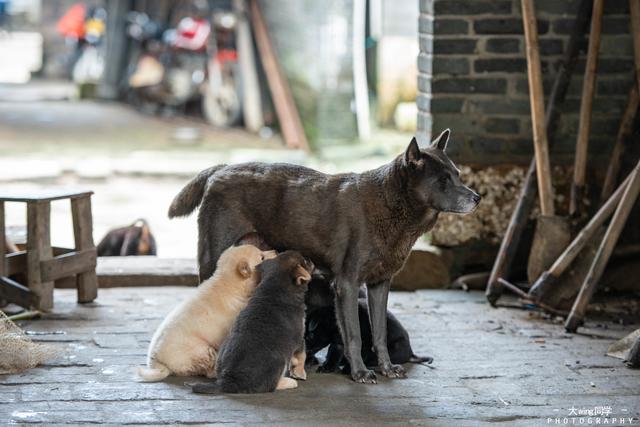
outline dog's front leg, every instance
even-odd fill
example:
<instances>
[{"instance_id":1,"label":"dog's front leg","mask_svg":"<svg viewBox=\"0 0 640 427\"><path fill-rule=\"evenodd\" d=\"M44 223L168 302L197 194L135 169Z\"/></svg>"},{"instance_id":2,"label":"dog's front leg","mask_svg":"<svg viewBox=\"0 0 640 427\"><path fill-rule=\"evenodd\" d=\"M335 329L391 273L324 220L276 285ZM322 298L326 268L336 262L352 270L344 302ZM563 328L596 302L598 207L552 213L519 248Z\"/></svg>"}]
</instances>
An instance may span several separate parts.
<instances>
[{"instance_id":1,"label":"dog's front leg","mask_svg":"<svg viewBox=\"0 0 640 427\"><path fill-rule=\"evenodd\" d=\"M367 294L370 320L372 328L373 339L373 343L377 356L380 369L382 374L390 378L406 378L406 370L400 365L395 365L391 363L387 344L387 305L388 295L390 288L390 281L385 281L371 285L367 284Z\"/></svg>"},{"instance_id":2,"label":"dog's front leg","mask_svg":"<svg viewBox=\"0 0 640 427\"><path fill-rule=\"evenodd\" d=\"M336 285L336 315L347 357L350 363L351 369L351 376L354 381L362 383L376 383L376 378L375 373L371 370L367 369L362 359L361 350L362 344L361 340L358 310L358 287L353 282L342 280L337 280Z\"/></svg>"}]
</instances>

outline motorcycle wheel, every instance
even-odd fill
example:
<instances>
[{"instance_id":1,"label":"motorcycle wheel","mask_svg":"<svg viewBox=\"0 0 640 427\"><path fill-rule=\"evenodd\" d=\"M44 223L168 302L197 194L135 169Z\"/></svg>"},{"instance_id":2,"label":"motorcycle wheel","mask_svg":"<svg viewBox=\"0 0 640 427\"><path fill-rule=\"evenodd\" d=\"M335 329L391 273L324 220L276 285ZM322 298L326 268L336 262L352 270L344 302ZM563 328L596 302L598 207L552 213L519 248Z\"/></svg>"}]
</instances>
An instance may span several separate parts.
<instances>
[{"instance_id":1,"label":"motorcycle wheel","mask_svg":"<svg viewBox=\"0 0 640 427\"><path fill-rule=\"evenodd\" d=\"M242 115L242 109L241 100L237 85L238 75L237 64L234 64L234 69L226 77L216 78L207 82L202 98L202 105L204 116L208 122L217 127L230 127L240 123Z\"/></svg>"}]
</instances>

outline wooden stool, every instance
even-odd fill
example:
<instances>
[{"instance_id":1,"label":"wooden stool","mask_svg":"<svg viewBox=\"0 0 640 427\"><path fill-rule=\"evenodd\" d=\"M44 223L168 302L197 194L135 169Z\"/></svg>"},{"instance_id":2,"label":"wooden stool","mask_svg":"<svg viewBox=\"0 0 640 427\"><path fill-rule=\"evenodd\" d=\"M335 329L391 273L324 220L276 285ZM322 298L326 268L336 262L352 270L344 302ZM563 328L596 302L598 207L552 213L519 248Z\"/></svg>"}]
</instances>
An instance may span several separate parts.
<instances>
[{"instance_id":1,"label":"wooden stool","mask_svg":"<svg viewBox=\"0 0 640 427\"><path fill-rule=\"evenodd\" d=\"M97 296L96 251L92 235L91 190L83 192L53 192L35 195L12 195L0 194L0 299L5 299L27 308L33 307L42 310L48 310L53 308L54 281L75 277L78 294L78 303L92 302ZM27 203L27 247L17 253L5 254L5 217L4 202L20 202ZM52 247L50 240L50 201L70 198L75 244L75 249L71 249ZM13 275L26 278L26 287L8 277Z\"/></svg>"}]
</instances>

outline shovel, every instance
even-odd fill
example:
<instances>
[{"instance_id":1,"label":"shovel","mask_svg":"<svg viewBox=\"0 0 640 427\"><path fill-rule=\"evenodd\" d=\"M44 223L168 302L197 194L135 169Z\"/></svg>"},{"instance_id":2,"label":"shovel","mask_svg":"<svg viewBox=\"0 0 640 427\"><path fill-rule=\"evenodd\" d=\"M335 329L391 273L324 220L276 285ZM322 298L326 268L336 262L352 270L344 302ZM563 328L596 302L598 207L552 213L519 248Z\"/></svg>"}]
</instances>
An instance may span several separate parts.
<instances>
[{"instance_id":1,"label":"shovel","mask_svg":"<svg viewBox=\"0 0 640 427\"><path fill-rule=\"evenodd\" d=\"M549 293L552 289L557 287L557 282L560 277L580 254L584 252L583 248L590 242L595 242L597 245L599 241L596 236L604 233L600 231L606 221L614 212L619 203L631 177L632 176L628 176L581 231L571 243L552 265L549 270L545 271L537 280L530 289L528 295L535 301L547 302L552 305L558 300L557 296L553 298L549 298ZM587 272L591 265L592 257L586 256L587 260ZM586 275L586 270L583 275L582 272L576 274L582 281Z\"/></svg>"},{"instance_id":2,"label":"shovel","mask_svg":"<svg viewBox=\"0 0 640 427\"><path fill-rule=\"evenodd\" d=\"M522 11L525 34L529 88L532 119L537 178L541 212L537 222L527 270L530 284L557 259L570 240L569 224L565 219L555 215L546 127L544 121L544 100L538 42L538 35L533 0L522 0Z\"/></svg>"}]
</instances>

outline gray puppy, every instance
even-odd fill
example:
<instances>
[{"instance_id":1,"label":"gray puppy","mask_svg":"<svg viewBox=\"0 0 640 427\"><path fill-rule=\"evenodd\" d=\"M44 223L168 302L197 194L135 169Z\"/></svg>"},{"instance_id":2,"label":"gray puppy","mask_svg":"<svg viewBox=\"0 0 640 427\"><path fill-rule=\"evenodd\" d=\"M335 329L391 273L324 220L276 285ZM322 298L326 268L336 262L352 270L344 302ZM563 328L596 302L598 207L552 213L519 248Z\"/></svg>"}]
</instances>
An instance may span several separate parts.
<instances>
[{"instance_id":1,"label":"gray puppy","mask_svg":"<svg viewBox=\"0 0 640 427\"><path fill-rule=\"evenodd\" d=\"M311 259L317 266L329 272L335 282L337 319L351 368L351 376L357 382L376 383L376 375L363 364L358 313L358 288L366 283L374 346L382 375L394 378L407 376L402 366L391 364L387 347L386 307L391 278L403 265L412 247L418 238L433 227L440 212L468 213L474 211L481 197L461 182L458 170L445 153L450 132L447 128L426 148L420 149L414 137L405 152L386 165L360 174L353 173L329 175L304 167L287 164L250 163L235 165L219 165L203 171L187 184L175 198L169 210L169 217L188 215L200 205L198 256L201 277L209 277L214 271L217 259L224 250L248 234L256 233L271 247L278 250L295 249Z\"/></svg>"},{"instance_id":2,"label":"gray puppy","mask_svg":"<svg viewBox=\"0 0 640 427\"><path fill-rule=\"evenodd\" d=\"M195 384L192 390L197 393L214 393L220 391L226 393L261 393L298 387L295 379L286 377L290 367L292 376L299 379L306 379L304 341L305 294L314 266L298 252L286 251L273 258L263 262L255 269L261 273L262 278L247 306L239 315L220 350L216 366L217 379L214 383Z\"/></svg>"}]
</instances>

